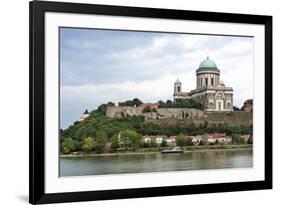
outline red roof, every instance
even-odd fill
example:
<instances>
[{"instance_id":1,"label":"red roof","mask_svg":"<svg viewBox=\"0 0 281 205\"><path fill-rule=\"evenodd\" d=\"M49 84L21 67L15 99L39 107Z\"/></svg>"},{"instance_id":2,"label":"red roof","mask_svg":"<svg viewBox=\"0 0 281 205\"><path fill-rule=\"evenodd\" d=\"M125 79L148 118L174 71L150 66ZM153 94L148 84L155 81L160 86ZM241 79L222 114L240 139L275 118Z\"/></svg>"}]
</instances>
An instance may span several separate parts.
<instances>
[{"instance_id":1,"label":"red roof","mask_svg":"<svg viewBox=\"0 0 281 205\"><path fill-rule=\"evenodd\" d=\"M226 134L227 133L214 133L210 135L213 137L211 138L223 138L227 137Z\"/></svg>"},{"instance_id":2,"label":"red roof","mask_svg":"<svg viewBox=\"0 0 281 205\"><path fill-rule=\"evenodd\" d=\"M253 105L253 99L249 99L244 102L244 107L248 107Z\"/></svg>"},{"instance_id":3,"label":"red roof","mask_svg":"<svg viewBox=\"0 0 281 205\"><path fill-rule=\"evenodd\" d=\"M141 106L145 107L158 108L159 106L159 104L147 103L142 104Z\"/></svg>"},{"instance_id":4,"label":"red roof","mask_svg":"<svg viewBox=\"0 0 281 205\"><path fill-rule=\"evenodd\" d=\"M171 136L169 137L174 143L176 140L176 136Z\"/></svg>"}]
</instances>

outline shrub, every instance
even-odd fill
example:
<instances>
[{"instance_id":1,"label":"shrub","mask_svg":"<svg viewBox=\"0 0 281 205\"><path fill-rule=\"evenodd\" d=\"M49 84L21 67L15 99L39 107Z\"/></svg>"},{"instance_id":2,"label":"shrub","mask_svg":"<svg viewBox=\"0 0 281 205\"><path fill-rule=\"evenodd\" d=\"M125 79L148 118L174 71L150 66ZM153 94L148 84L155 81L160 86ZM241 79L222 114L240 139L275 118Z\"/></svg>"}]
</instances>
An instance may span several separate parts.
<instances>
[{"instance_id":1,"label":"shrub","mask_svg":"<svg viewBox=\"0 0 281 205\"><path fill-rule=\"evenodd\" d=\"M76 142L71 138L65 138L62 143L61 148L62 146L62 151L64 154L68 154L76 149Z\"/></svg>"},{"instance_id":2,"label":"shrub","mask_svg":"<svg viewBox=\"0 0 281 205\"><path fill-rule=\"evenodd\" d=\"M94 149L94 139L92 137L88 137L84 139L84 143L82 147L83 152L84 151L88 151L86 152L91 151Z\"/></svg>"},{"instance_id":3,"label":"shrub","mask_svg":"<svg viewBox=\"0 0 281 205\"><path fill-rule=\"evenodd\" d=\"M117 150L118 147L119 149L118 136L119 135L114 135L111 139L111 151L113 152Z\"/></svg>"},{"instance_id":4,"label":"shrub","mask_svg":"<svg viewBox=\"0 0 281 205\"><path fill-rule=\"evenodd\" d=\"M182 134L178 135L176 138L176 142L177 146L185 146L185 142L184 135Z\"/></svg>"},{"instance_id":5,"label":"shrub","mask_svg":"<svg viewBox=\"0 0 281 205\"><path fill-rule=\"evenodd\" d=\"M245 139L241 137L239 139L239 144L244 144L245 143Z\"/></svg>"},{"instance_id":6,"label":"shrub","mask_svg":"<svg viewBox=\"0 0 281 205\"><path fill-rule=\"evenodd\" d=\"M101 153L103 150L106 144L106 136L105 132L98 132L95 139L95 145L94 147L96 151L96 153Z\"/></svg>"},{"instance_id":7,"label":"shrub","mask_svg":"<svg viewBox=\"0 0 281 205\"><path fill-rule=\"evenodd\" d=\"M253 144L253 136L250 136L248 139L247 143L249 144Z\"/></svg>"},{"instance_id":8,"label":"shrub","mask_svg":"<svg viewBox=\"0 0 281 205\"><path fill-rule=\"evenodd\" d=\"M151 110L152 112L151 107L147 106L148 107L143 107L145 108L141 111L144 113L151 112Z\"/></svg>"}]
</instances>

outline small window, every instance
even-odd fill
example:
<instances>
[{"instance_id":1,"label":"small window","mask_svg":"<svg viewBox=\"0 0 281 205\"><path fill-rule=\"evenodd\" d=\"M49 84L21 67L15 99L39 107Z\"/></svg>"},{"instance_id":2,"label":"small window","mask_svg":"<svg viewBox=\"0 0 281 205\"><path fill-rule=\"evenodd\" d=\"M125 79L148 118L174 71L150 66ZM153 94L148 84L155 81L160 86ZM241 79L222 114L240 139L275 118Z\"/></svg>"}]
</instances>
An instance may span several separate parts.
<instances>
[{"instance_id":1,"label":"small window","mask_svg":"<svg viewBox=\"0 0 281 205\"><path fill-rule=\"evenodd\" d=\"M181 86L176 87L178 88L178 92L181 92L180 87Z\"/></svg>"},{"instance_id":2,"label":"small window","mask_svg":"<svg viewBox=\"0 0 281 205\"><path fill-rule=\"evenodd\" d=\"M205 78L205 85L208 86L208 78Z\"/></svg>"},{"instance_id":3,"label":"small window","mask_svg":"<svg viewBox=\"0 0 281 205\"><path fill-rule=\"evenodd\" d=\"M218 102L218 110L221 110L221 102Z\"/></svg>"},{"instance_id":4,"label":"small window","mask_svg":"<svg viewBox=\"0 0 281 205\"><path fill-rule=\"evenodd\" d=\"M231 107L231 103L229 101L227 104L228 109L229 108Z\"/></svg>"},{"instance_id":5,"label":"small window","mask_svg":"<svg viewBox=\"0 0 281 205\"><path fill-rule=\"evenodd\" d=\"M211 85L214 86L214 78L211 78Z\"/></svg>"}]
</instances>

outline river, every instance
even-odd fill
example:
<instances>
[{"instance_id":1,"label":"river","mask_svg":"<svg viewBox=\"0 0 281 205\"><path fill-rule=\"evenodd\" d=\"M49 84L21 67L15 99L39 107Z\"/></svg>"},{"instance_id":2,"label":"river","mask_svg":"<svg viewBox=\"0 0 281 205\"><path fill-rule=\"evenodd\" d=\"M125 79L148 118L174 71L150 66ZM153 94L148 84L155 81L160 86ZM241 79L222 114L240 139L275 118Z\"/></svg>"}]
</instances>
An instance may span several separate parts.
<instances>
[{"instance_id":1,"label":"river","mask_svg":"<svg viewBox=\"0 0 281 205\"><path fill-rule=\"evenodd\" d=\"M253 166L253 154L252 150L221 150L217 151L192 152L179 154L163 154L159 153L134 155L135 154L103 156L79 157L60 158L60 176L72 176L95 175L111 174L132 173L158 172L165 171L176 171L193 170L214 169L237 168L247 168Z\"/></svg>"}]
</instances>

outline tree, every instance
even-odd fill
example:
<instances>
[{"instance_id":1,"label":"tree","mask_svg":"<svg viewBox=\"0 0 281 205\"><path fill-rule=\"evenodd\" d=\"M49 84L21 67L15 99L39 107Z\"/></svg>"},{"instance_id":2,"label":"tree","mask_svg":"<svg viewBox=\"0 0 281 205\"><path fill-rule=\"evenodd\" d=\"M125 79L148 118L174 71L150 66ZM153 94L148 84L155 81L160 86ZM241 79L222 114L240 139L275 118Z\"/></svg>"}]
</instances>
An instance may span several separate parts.
<instances>
[{"instance_id":1,"label":"tree","mask_svg":"<svg viewBox=\"0 0 281 205\"><path fill-rule=\"evenodd\" d=\"M132 99L134 100L128 100L124 102L119 102L119 105L122 106L140 106L142 103L143 105L142 101L137 98Z\"/></svg>"},{"instance_id":2,"label":"tree","mask_svg":"<svg viewBox=\"0 0 281 205\"><path fill-rule=\"evenodd\" d=\"M240 137L239 140L239 144L244 144L245 143L245 139L242 137Z\"/></svg>"},{"instance_id":3,"label":"tree","mask_svg":"<svg viewBox=\"0 0 281 205\"><path fill-rule=\"evenodd\" d=\"M170 104L170 105L174 103L170 100L168 100L167 99L166 104Z\"/></svg>"},{"instance_id":4,"label":"tree","mask_svg":"<svg viewBox=\"0 0 281 205\"><path fill-rule=\"evenodd\" d=\"M248 139L247 143L249 144L253 144L253 136L250 136Z\"/></svg>"},{"instance_id":5,"label":"tree","mask_svg":"<svg viewBox=\"0 0 281 205\"><path fill-rule=\"evenodd\" d=\"M181 134L177 136L176 139L176 144L179 146L185 146L185 141L184 136L185 135Z\"/></svg>"},{"instance_id":6,"label":"tree","mask_svg":"<svg viewBox=\"0 0 281 205\"><path fill-rule=\"evenodd\" d=\"M152 140L150 144L150 147L154 148L157 147L157 144L155 140Z\"/></svg>"},{"instance_id":7,"label":"tree","mask_svg":"<svg viewBox=\"0 0 281 205\"><path fill-rule=\"evenodd\" d=\"M76 121L72 124L77 125L81 122L77 121Z\"/></svg>"},{"instance_id":8,"label":"tree","mask_svg":"<svg viewBox=\"0 0 281 205\"><path fill-rule=\"evenodd\" d=\"M144 113L151 112L151 110L152 112L151 107L147 106L148 107L143 107L145 108L141 111Z\"/></svg>"},{"instance_id":9,"label":"tree","mask_svg":"<svg viewBox=\"0 0 281 205\"><path fill-rule=\"evenodd\" d=\"M162 104L164 104L166 103L162 100L160 100L156 103L160 105Z\"/></svg>"},{"instance_id":10,"label":"tree","mask_svg":"<svg viewBox=\"0 0 281 205\"><path fill-rule=\"evenodd\" d=\"M232 137L232 143L237 144L244 144L245 143L245 139L238 134L233 134Z\"/></svg>"},{"instance_id":11,"label":"tree","mask_svg":"<svg viewBox=\"0 0 281 205\"><path fill-rule=\"evenodd\" d=\"M143 105L142 101L137 98L135 98L131 101L133 101L133 105L140 106L142 103Z\"/></svg>"},{"instance_id":12,"label":"tree","mask_svg":"<svg viewBox=\"0 0 281 205\"><path fill-rule=\"evenodd\" d=\"M113 106L116 105L112 102L109 102L108 101L107 106Z\"/></svg>"},{"instance_id":13,"label":"tree","mask_svg":"<svg viewBox=\"0 0 281 205\"><path fill-rule=\"evenodd\" d=\"M205 139L201 139L199 143L199 145L207 145L208 143Z\"/></svg>"},{"instance_id":14,"label":"tree","mask_svg":"<svg viewBox=\"0 0 281 205\"><path fill-rule=\"evenodd\" d=\"M192 139L193 141L192 137L186 137L185 142L185 143L187 146L191 146L194 145Z\"/></svg>"},{"instance_id":15,"label":"tree","mask_svg":"<svg viewBox=\"0 0 281 205\"><path fill-rule=\"evenodd\" d=\"M239 111L241 109L237 108L239 107L233 106L233 110L235 111Z\"/></svg>"},{"instance_id":16,"label":"tree","mask_svg":"<svg viewBox=\"0 0 281 205\"><path fill-rule=\"evenodd\" d=\"M61 148L62 146L62 151L64 154L68 154L73 151L75 150L76 146L76 145L75 141L71 138L65 138L62 143Z\"/></svg>"},{"instance_id":17,"label":"tree","mask_svg":"<svg viewBox=\"0 0 281 205\"><path fill-rule=\"evenodd\" d=\"M118 147L119 149L118 135L114 134L116 135L113 135L112 139L111 137L111 151L115 152L117 149Z\"/></svg>"},{"instance_id":18,"label":"tree","mask_svg":"<svg viewBox=\"0 0 281 205\"><path fill-rule=\"evenodd\" d=\"M100 105L97 109L97 111L98 111L104 114L106 113L106 109L107 105L105 104Z\"/></svg>"},{"instance_id":19,"label":"tree","mask_svg":"<svg viewBox=\"0 0 281 205\"><path fill-rule=\"evenodd\" d=\"M96 152L97 153L102 153L103 150L106 144L106 136L105 132L98 132L95 139L95 147L94 145Z\"/></svg>"},{"instance_id":20,"label":"tree","mask_svg":"<svg viewBox=\"0 0 281 205\"><path fill-rule=\"evenodd\" d=\"M162 147L166 147L167 145L167 141L164 139L163 139L160 145Z\"/></svg>"},{"instance_id":21,"label":"tree","mask_svg":"<svg viewBox=\"0 0 281 205\"><path fill-rule=\"evenodd\" d=\"M121 136L121 140L125 147L125 149L131 148L135 149L139 148L139 147L141 143L141 135L135 131L133 130L125 130L120 133Z\"/></svg>"},{"instance_id":22,"label":"tree","mask_svg":"<svg viewBox=\"0 0 281 205\"><path fill-rule=\"evenodd\" d=\"M239 142L240 135L236 134L233 134L232 137L232 143L234 144L238 144Z\"/></svg>"},{"instance_id":23,"label":"tree","mask_svg":"<svg viewBox=\"0 0 281 205\"><path fill-rule=\"evenodd\" d=\"M208 127L208 121L204 121L204 123L203 127L206 128Z\"/></svg>"},{"instance_id":24,"label":"tree","mask_svg":"<svg viewBox=\"0 0 281 205\"><path fill-rule=\"evenodd\" d=\"M82 150L84 151L88 151L86 152L91 151L94 149L94 139L91 137L86 137L84 140L84 145L83 143Z\"/></svg>"}]
</instances>

